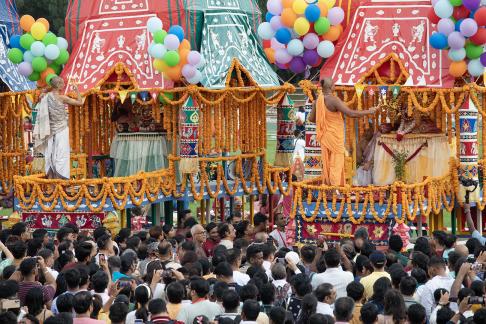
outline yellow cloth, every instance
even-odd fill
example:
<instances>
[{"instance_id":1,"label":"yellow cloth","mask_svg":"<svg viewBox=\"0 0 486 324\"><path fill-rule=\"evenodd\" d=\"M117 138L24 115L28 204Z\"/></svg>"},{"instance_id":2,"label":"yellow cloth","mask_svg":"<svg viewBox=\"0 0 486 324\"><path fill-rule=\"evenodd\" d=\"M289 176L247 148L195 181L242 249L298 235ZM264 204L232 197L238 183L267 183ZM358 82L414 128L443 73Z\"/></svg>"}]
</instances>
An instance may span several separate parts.
<instances>
[{"instance_id":1,"label":"yellow cloth","mask_svg":"<svg viewBox=\"0 0 486 324\"><path fill-rule=\"evenodd\" d=\"M376 271L365 277L361 278L360 282L364 287L364 297L368 300L372 297L373 293L373 286L375 282L379 279L383 277L387 277L391 282L391 278L390 276L387 272L383 271L379 271L379 272Z\"/></svg>"},{"instance_id":2,"label":"yellow cloth","mask_svg":"<svg viewBox=\"0 0 486 324\"><path fill-rule=\"evenodd\" d=\"M449 161L450 151L447 136L440 134L406 134L402 141L396 141L396 134L385 134L380 137L376 144L374 156L373 177L374 184L379 186L392 184L396 180L393 164L393 158L379 143L380 141L384 143L391 149L398 152L405 151L410 156L426 141L428 146L422 148L416 156L406 164L406 183L413 183L422 182L426 176L437 177L445 175L449 172Z\"/></svg>"},{"instance_id":3,"label":"yellow cloth","mask_svg":"<svg viewBox=\"0 0 486 324\"><path fill-rule=\"evenodd\" d=\"M360 319L360 315L361 309L363 305L360 303L356 303L354 308L353 315L352 319L349 322L349 324L361 324L362 322Z\"/></svg>"},{"instance_id":4,"label":"yellow cloth","mask_svg":"<svg viewBox=\"0 0 486 324\"><path fill-rule=\"evenodd\" d=\"M344 172L345 168L344 163L344 154L345 150L344 143L344 121L341 113L329 111L326 106L324 95L320 93L316 103L316 127L317 139L320 143L321 147L322 165L322 179L324 184L337 186L341 186L345 184L345 176Z\"/></svg>"},{"instance_id":5,"label":"yellow cloth","mask_svg":"<svg viewBox=\"0 0 486 324\"><path fill-rule=\"evenodd\" d=\"M177 316L181 309L182 305L182 303L176 304L167 303L167 312L171 320L176 320Z\"/></svg>"}]
</instances>

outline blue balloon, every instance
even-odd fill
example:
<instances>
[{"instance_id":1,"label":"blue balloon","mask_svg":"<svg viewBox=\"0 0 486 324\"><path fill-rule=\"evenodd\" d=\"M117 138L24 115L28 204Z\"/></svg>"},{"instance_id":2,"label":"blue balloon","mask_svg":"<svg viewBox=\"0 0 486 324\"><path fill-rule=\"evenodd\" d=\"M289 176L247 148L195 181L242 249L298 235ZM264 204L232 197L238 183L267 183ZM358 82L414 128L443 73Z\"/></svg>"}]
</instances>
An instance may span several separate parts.
<instances>
[{"instance_id":1,"label":"blue balloon","mask_svg":"<svg viewBox=\"0 0 486 324\"><path fill-rule=\"evenodd\" d=\"M443 49L447 47L448 45L448 40L447 36L441 33L437 32L433 34L432 34L429 40L431 46L436 49Z\"/></svg>"},{"instance_id":2,"label":"blue balloon","mask_svg":"<svg viewBox=\"0 0 486 324\"><path fill-rule=\"evenodd\" d=\"M455 26L455 31L461 32L460 31L460 26L462 22L464 19L460 19L456 21Z\"/></svg>"},{"instance_id":3,"label":"blue balloon","mask_svg":"<svg viewBox=\"0 0 486 324\"><path fill-rule=\"evenodd\" d=\"M279 43L284 44L288 44L290 41L292 36L290 32L287 28L281 28L279 29L278 29L275 35L275 37Z\"/></svg>"},{"instance_id":4,"label":"blue balloon","mask_svg":"<svg viewBox=\"0 0 486 324\"><path fill-rule=\"evenodd\" d=\"M271 18L273 18L274 15L269 12L267 12L265 16L265 20L268 22L270 22Z\"/></svg>"},{"instance_id":5,"label":"blue balloon","mask_svg":"<svg viewBox=\"0 0 486 324\"><path fill-rule=\"evenodd\" d=\"M306 19L310 22L314 22L318 20L320 17L320 13L321 15L320 9L317 5L313 4L309 4L305 10L305 15Z\"/></svg>"},{"instance_id":6,"label":"blue balloon","mask_svg":"<svg viewBox=\"0 0 486 324\"><path fill-rule=\"evenodd\" d=\"M182 27L178 25L173 25L175 26L171 26L168 31L168 34L172 34L177 36L178 38L181 43L184 38L184 31Z\"/></svg>"},{"instance_id":7,"label":"blue balloon","mask_svg":"<svg viewBox=\"0 0 486 324\"><path fill-rule=\"evenodd\" d=\"M12 37L11 35L9 46L11 48L15 48L22 49L22 48L20 44L20 35L13 35Z\"/></svg>"}]
</instances>

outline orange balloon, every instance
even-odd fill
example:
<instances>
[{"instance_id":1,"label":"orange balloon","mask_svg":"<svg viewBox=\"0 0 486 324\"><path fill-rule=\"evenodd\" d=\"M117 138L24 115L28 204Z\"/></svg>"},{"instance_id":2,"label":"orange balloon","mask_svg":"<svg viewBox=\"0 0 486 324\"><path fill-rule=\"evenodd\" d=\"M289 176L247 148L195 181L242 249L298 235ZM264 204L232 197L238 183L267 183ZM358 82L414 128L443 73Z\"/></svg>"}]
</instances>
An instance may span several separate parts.
<instances>
[{"instance_id":1,"label":"orange balloon","mask_svg":"<svg viewBox=\"0 0 486 324\"><path fill-rule=\"evenodd\" d=\"M48 21L46 21L48 20L44 18L40 18L35 22L39 22L41 23L45 26L47 31L49 31L50 25Z\"/></svg>"},{"instance_id":2,"label":"orange balloon","mask_svg":"<svg viewBox=\"0 0 486 324\"><path fill-rule=\"evenodd\" d=\"M180 59L180 63L177 65L184 66L186 63L187 65L187 58L190 51L189 49L180 49L179 52Z\"/></svg>"},{"instance_id":3,"label":"orange balloon","mask_svg":"<svg viewBox=\"0 0 486 324\"><path fill-rule=\"evenodd\" d=\"M264 51L267 57L269 62L273 64L274 62L275 64L275 50L272 48L265 48Z\"/></svg>"},{"instance_id":4,"label":"orange balloon","mask_svg":"<svg viewBox=\"0 0 486 324\"><path fill-rule=\"evenodd\" d=\"M48 75L51 74L56 74L56 73L52 68L48 68L42 72L40 76L41 76L41 79L45 81Z\"/></svg>"},{"instance_id":5,"label":"orange balloon","mask_svg":"<svg viewBox=\"0 0 486 324\"><path fill-rule=\"evenodd\" d=\"M176 65L178 66L170 67L169 67L165 73L166 76L173 81L177 81L181 79L181 65Z\"/></svg>"},{"instance_id":6,"label":"orange balloon","mask_svg":"<svg viewBox=\"0 0 486 324\"><path fill-rule=\"evenodd\" d=\"M282 0L282 4L283 8L291 8L294 1L295 0Z\"/></svg>"},{"instance_id":7,"label":"orange balloon","mask_svg":"<svg viewBox=\"0 0 486 324\"><path fill-rule=\"evenodd\" d=\"M180 43L180 45L179 49L185 49L190 50L191 48L190 42L186 39L182 39L184 40Z\"/></svg>"},{"instance_id":8,"label":"orange balloon","mask_svg":"<svg viewBox=\"0 0 486 324\"><path fill-rule=\"evenodd\" d=\"M337 41L341 35L342 33L342 26L340 25L336 25L338 26L331 26L328 32L323 35L323 40L328 40L332 42Z\"/></svg>"},{"instance_id":9,"label":"orange balloon","mask_svg":"<svg viewBox=\"0 0 486 324\"><path fill-rule=\"evenodd\" d=\"M467 70L467 65L465 61L460 61L456 62L451 62L449 68L449 74L457 78L457 77L461 77Z\"/></svg>"},{"instance_id":10,"label":"orange balloon","mask_svg":"<svg viewBox=\"0 0 486 324\"><path fill-rule=\"evenodd\" d=\"M317 5L320 9L320 16L323 17L327 17L328 13L328 9L329 10L327 5L325 4L327 3L322 2L318 2Z\"/></svg>"},{"instance_id":11,"label":"orange balloon","mask_svg":"<svg viewBox=\"0 0 486 324\"><path fill-rule=\"evenodd\" d=\"M26 32L29 32L32 25L35 21L35 19L30 15L23 15L20 19L20 25L22 29Z\"/></svg>"},{"instance_id":12,"label":"orange balloon","mask_svg":"<svg viewBox=\"0 0 486 324\"><path fill-rule=\"evenodd\" d=\"M37 81L37 85L39 88L43 88L47 86L47 84L45 80L44 79L40 79Z\"/></svg>"},{"instance_id":13,"label":"orange balloon","mask_svg":"<svg viewBox=\"0 0 486 324\"><path fill-rule=\"evenodd\" d=\"M295 20L297 19L297 16L294 11L290 8L284 8L281 14L281 20L282 24L288 27L292 27L293 28Z\"/></svg>"}]
</instances>

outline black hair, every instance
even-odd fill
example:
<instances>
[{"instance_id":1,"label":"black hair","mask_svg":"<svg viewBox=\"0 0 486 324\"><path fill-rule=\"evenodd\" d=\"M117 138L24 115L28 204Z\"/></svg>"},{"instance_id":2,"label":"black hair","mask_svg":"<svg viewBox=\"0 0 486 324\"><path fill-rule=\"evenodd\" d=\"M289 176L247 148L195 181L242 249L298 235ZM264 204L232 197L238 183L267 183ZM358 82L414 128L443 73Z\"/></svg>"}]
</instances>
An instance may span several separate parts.
<instances>
[{"instance_id":1,"label":"black hair","mask_svg":"<svg viewBox=\"0 0 486 324\"><path fill-rule=\"evenodd\" d=\"M435 303L438 303L440 299L442 294L448 293L448 290L444 288L437 288L433 293L433 295Z\"/></svg>"},{"instance_id":2,"label":"black hair","mask_svg":"<svg viewBox=\"0 0 486 324\"><path fill-rule=\"evenodd\" d=\"M135 260L133 256L129 254L125 254L120 257L121 264L120 267L120 272L123 273L127 273L135 262Z\"/></svg>"},{"instance_id":3,"label":"black hair","mask_svg":"<svg viewBox=\"0 0 486 324\"><path fill-rule=\"evenodd\" d=\"M40 314L43 310L44 309L43 292L41 288L37 287L32 287L34 288L29 289L25 297L24 307L25 306L27 306L29 314L36 316Z\"/></svg>"},{"instance_id":4,"label":"black hair","mask_svg":"<svg viewBox=\"0 0 486 324\"><path fill-rule=\"evenodd\" d=\"M183 226L183 228L189 228L189 229L193 227L194 225L198 224L198 223L195 218L192 217L184 221ZM187 233L190 234L190 232Z\"/></svg>"},{"instance_id":5,"label":"black hair","mask_svg":"<svg viewBox=\"0 0 486 324\"><path fill-rule=\"evenodd\" d=\"M425 323L426 317L426 312L425 307L418 303L413 303L413 304L409 306L407 312L407 316L409 324L421 324Z\"/></svg>"},{"instance_id":6,"label":"black hair","mask_svg":"<svg viewBox=\"0 0 486 324\"><path fill-rule=\"evenodd\" d=\"M57 297L56 300L56 306L59 313L64 312L72 313L73 309L73 307L74 295L67 293L66 294L62 294Z\"/></svg>"},{"instance_id":7,"label":"black hair","mask_svg":"<svg viewBox=\"0 0 486 324\"><path fill-rule=\"evenodd\" d=\"M110 306L109 313L109 318L112 323L124 323L129 310L127 305L124 303L117 302L119 303L114 303Z\"/></svg>"},{"instance_id":8,"label":"black hair","mask_svg":"<svg viewBox=\"0 0 486 324\"><path fill-rule=\"evenodd\" d=\"M42 248L42 240L40 239L29 239L27 242L27 255L30 257L35 257L40 249Z\"/></svg>"},{"instance_id":9,"label":"black hair","mask_svg":"<svg viewBox=\"0 0 486 324\"><path fill-rule=\"evenodd\" d=\"M314 290L314 294L318 301L320 302L324 302L325 298L331 296L333 289L334 289L332 284L328 283L322 283Z\"/></svg>"},{"instance_id":10,"label":"black hair","mask_svg":"<svg viewBox=\"0 0 486 324\"><path fill-rule=\"evenodd\" d=\"M418 237L416 241L413 250L415 255L416 250L417 251L419 251L423 253L427 256L430 257L432 254L430 244L427 238L425 237Z\"/></svg>"},{"instance_id":11,"label":"black hair","mask_svg":"<svg viewBox=\"0 0 486 324\"><path fill-rule=\"evenodd\" d=\"M372 243L366 240L361 249L361 254L369 258L370 255L375 251L376 251L376 246Z\"/></svg>"},{"instance_id":12,"label":"black hair","mask_svg":"<svg viewBox=\"0 0 486 324\"><path fill-rule=\"evenodd\" d=\"M26 256L27 246L28 245L24 242L20 240L14 241L16 242L6 244L8 249L10 250L14 258L18 260L21 259Z\"/></svg>"},{"instance_id":13,"label":"black hair","mask_svg":"<svg viewBox=\"0 0 486 324\"><path fill-rule=\"evenodd\" d=\"M312 263L316 256L316 247L311 245L306 245L301 248L300 253L302 260L306 263Z\"/></svg>"},{"instance_id":14,"label":"black hair","mask_svg":"<svg viewBox=\"0 0 486 324\"><path fill-rule=\"evenodd\" d=\"M354 309L354 304L355 304L352 298L348 297L341 297L336 300L334 304L334 316L337 322L338 321L345 321L347 322L351 320Z\"/></svg>"},{"instance_id":15,"label":"black hair","mask_svg":"<svg viewBox=\"0 0 486 324\"><path fill-rule=\"evenodd\" d=\"M215 248L211 262L214 269L219 263L224 262L226 262L227 261L226 254L221 252L215 253L217 252ZM223 245L220 245L220 246L225 248L226 249Z\"/></svg>"},{"instance_id":16,"label":"black hair","mask_svg":"<svg viewBox=\"0 0 486 324\"><path fill-rule=\"evenodd\" d=\"M139 285L135 290L134 295L137 307L135 314L135 318L138 319L142 319L144 323L147 321L149 314L148 315L147 305L149 301L151 296L150 293L150 289L148 286L144 285Z\"/></svg>"},{"instance_id":17,"label":"black hair","mask_svg":"<svg viewBox=\"0 0 486 324\"><path fill-rule=\"evenodd\" d=\"M12 311L8 311L0 314L0 323L4 324L17 324L17 316Z\"/></svg>"},{"instance_id":18,"label":"black hair","mask_svg":"<svg viewBox=\"0 0 486 324\"><path fill-rule=\"evenodd\" d=\"M167 312L167 309L166 304L164 300L160 298L157 298L150 301L148 305L148 310L152 316L163 313Z\"/></svg>"},{"instance_id":19,"label":"black hair","mask_svg":"<svg viewBox=\"0 0 486 324\"><path fill-rule=\"evenodd\" d=\"M398 235L391 235L389 239L389 248L392 250L396 252L400 252L402 250L403 246L403 242L400 236Z\"/></svg>"},{"instance_id":20,"label":"black hair","mask_svg":"<svg viewBox=\"0 0 486 324\"><path fill-rule=\"evenodd\" d=\"M259 212L255 214L253 219L253 223L255 227L260 226L258 225L263 224L268 221L268 217L264 214Z\"/></svg>"},{"instance_id":21,"label":"black hair","mask_svg":"<svg viewBox=\"0 0 486 324\"><path fill-rule=\"evenodd\" d=\"M240 302L240 297L236 291L231 289L228 289L223 293L222 298L222 304L225 310L225 312L237 312Z\"/></svg>"},{"instance_id":22,"label":"black hair","mask_svg":"<svg viewBox=\"0 0 486 324\"><path fill-rule=\"evenodd\" d=\"M62 312L57 315L47 318L44 322L44 324L73 324L73 318L72 313Z\"/></svg>"},{"instance_id":23,"label":"black hair","mask_svg":"<svg viewBox=\"0 0 486 324\"><path fill-rule=\"evenodd\" d=\"M92 300L93 308L91 313L90 316L91 319L97 319L99 315L99 313L103 307L103 303L102 299L99 295L95 294L93 295L92 296Z\"/></svg>"},{"instance_id":24,"label":"black hair","mask_svg":"<svg viewBox=\"0 0 486 324\"><path fill-rule=\"evenodd\" d=\"M232 265L233 264L241 257L241 250L239 249L233 248L231 249L227 249L226 254L226 261Z\"/></svg>"},{"instance_id":25,"label":"black hair","mask_svg":"<svg viewBox=\"0 0 486 324\"><path fill-rule=\"evenodd\" d=\"M326 266L329 268L334 268L339 266L340 262L340 255L338 251L334 248L331 248L333 249L329 249L324 255L324 257L326 264Z\"/></svg>"},{"instance_id":26,"label":"black hair","mask_svg":"<svg viewBox=\"0 0 486 324\"><path fill-rule=\"evenodd\" d=\"M295 275L291 278L291 282L290 283L294 289L295 293L299 296L303 296L311 292L312 292L312 286L310 282L310 280L307 275L301 273L296 275Z\"/></svg>"},{"instance_id":27,"label":"black hair","mask_svg":"<svg viewBox=\"0 0 486 324\"><path fill-rule=\"evenodd\" d=\"M199 298L203 298L206 297L209 292L209 283L205 280L201 278L197 278L199 279L191 280L190 286L191 290L194 290Z\"/></svg>"},{"instance_id":28,"label":"black hair","mask_svg":"<svg viewBox=\"0 0 486 324\"><path fill-rule=\"evenodd\" d=\"M14 224L11 229L11 235L20 236L27 231L27 227L26 223L22 222L17 222L19 223Z\"/></svg>"},{"instance_id":29,"label":"black hair","mask_svg":"<svg viewBox=\"0 0 486 324\"><path fill-rule=\"evenodd\" d=\"M129 238L128 237L126 244L127 244L127 248L130 249L135 250L133 251L138 251L138 246L140 245L141 241L141 239L137 236L133 236Z\"/></svg>"},{"instance_id":30,"label":"black hair","mask_svg":"<svg viewBox=\"0 0 486 324\"><path fill-rule=\"evenodd\" d=\"M301 309L297 319L297 323L307 323L311 315L315 313L318 302L317 298L312 294L310 293L304 296L301 303Z\"/></svg>"},{"instance_id":31,"label":"black hair","mask_svg":"<svg viewBox=\"0 0 486 324\"><path fill-rule=\"evenodd\" d=\"M447 234L445 239L444 244L447 249L451 249L454 245L457 239L456 235L451 234Z\"/></svg>"},{"instance_id":32,"label":"black hair","mask_svg":"<svg viewBox=\"0 0 486 324\"><path fill-rule=\"evenodd\" d=\"M318 313L314 313L316 314L311 315L308 320L308 324L334 324L334 319L330 315L326 315ZM330 320L329 318L330 316Z\"/></svg>"},{"instance_id":33,"label":"black hair","mask_svg":"<svg viewBox=\"0 0 486 324\"><path fill-rule=\"evenodd\" d=\"M477 296L483 296L485 293L485 286L484 281L480 280L476 280L471 283L470 288L474 291L474 295Z\"/></svg>"},{"instance_id":34,"label":"black hair","mask_svg":"<svg viewBox=\"0 0 486 324\"><path fill-rule=\"evenodd\" d=\"M79 282L79 286L85 286L87 283L88 285L90 271L88 266L87 266L83 264L78 264L76 267L76 268L79 272L80 281Z\"/></svg>"},{"instance_id":35,"label":"black hair","mask_svg":"<svg viewBox=\"0 0 486 324\"><path fill-rule=\"evenodd\" d=\"M265 305L269 305L274 303L275 299L276 288L275 287L272 283L266 283L261 286L259 290L260 298L263 304Z\"/></svg>"},{"instance_id":36,"label":"black hair","mask_svg":"<svg viewBox=\"0 0 486 324\"><path fill-rule=\"evenodd\" d=\"M436 323L439 324L445 324L451 320L451 319L455 314L454 310L453 312L449 307L442 307L442 308L438 310L437 314Z\"/></svg>"},{"instance_id":37,"label":"black hair","mask_svg":"<svg viewBox=\"0 0 486 324\"><path fill-rule=\"evenodd\" d=\"M93 290L97 293L103 293L106 289L108 286L109 282L109 278L107 274L103 271L99 270L92 276L91 277L91 281L93 288Z\"/></svg>"},{"instance_id":38,"label":"black hair","mask_svg":"<svg viewBox=\"0 0 486 324\"><path fill-rule=\"evenodd\" d=\"M444 231L438 230L434 231L432 233L433 238L442 246L445 246L446 244L447 239L447 235Z\"/></svg>"},{"instance_id":39,"label":"black hair","mask_svg":"<svg viewBox=\"0 0 486 324\"><path fill-rule=\"evenodd\" d=\"M12 280L0 280L0 299L7 299L14 296L18 293L19 287L18 283L16 281Z\"/></svg>"},{"instance_id":40,"label":"black hair","mask_svg":"<svg viewBox=\"0 0 486 324\"><path fill-rule=\"evenodd\" d=\"M72 229L74 234L79 234L80 231L78 226L74 223L68 223L64 225L65 228L69 228Z\"/></svg>"},{"instance_id":41,"label":"black hair","mask_svg":"<svg viewBox=\"0 0 486 324\"><path fill-rule=\"evenodd\" d=\"M359 282L353 281L348 284L346 288L347 296L351 298L356 302L357 302L361 301L364 295L364 286Z\"/></svg>"},{"instance_id":42,"label":"black hair","mask_svg":"<svg viewBox=\"0 0 486 324\"><path fill-rule=\"evenodd\" d=\"M399 291L395 289L391 289L386 292L384 300L384 315L392 315L393 319L395 323L399 323L406 319L406 307L404 302L403 297Z\"/></svg>"},{"instance_id":43,"label":"black hair","mask_svg":"<svg viewBox=\"0 0 486 324\"><path fill-rule=\"evenodd\" d=\"M270 244L266 243L262 245L263 258L266 260L267 259L273 254L275 254L276 250L276 249L273 244Z\"/></svg>"},{"instance_id":44,"label":"black hair","mask_svg":"<svg viewBox=\"0 0 486 324\"><path fill-rule=\"evenodd\" d=\"M196 247L195 242L187 240L189 241L185 241L179 246L185 251L191 251L195 252L196 251Z\"/></svg>"},{"instance_id":45,"label":"black hair","mask_svg":"<svg viewBox=\"0 0 486 324\"><path fill-rule=\"evenodd\" d=\"M417 282L417 284L424 284L426 283L428 279L427 274L423 269L419 268L413 268L411 272L411 277L415 278Z\"/></svg>"},{"instance_id":46,"label":"black hair","mask_svg":"<svg viewBox=\"0 0 486 324\"><path fill-rule=\"evenodd\" d=\"M460 289L457 296L458 301L458 305L464 298L471 296L474 296L475 294L473 290L469 288L465 287ZM481 296L483 295L478 295Z\"/></svg>"},{"instance_id":47,"label":"black hair","mask_svg":"<svg viewBox=\"0 0 486 324\"><path fill-rule=\"evenodd\" d=\"M441 257L436 256L432 256L429 261L428 267L430 268L433 267L446 268L446 264L443 258Z\"/></svg>"},{"instance_id":48,"label":"black hair","mask_svg":"<svg viewBox=\"0 0 486 324\"><path fill-rule=\"evenodd\" d=\"M75 289L79 287L81 278L80 277L80 273L78 269L77 268L74 268L63 271L65 281L69 289Z\"/></svg>"},{"instance_id":49,"label":"black hair","mask_svg":"<svg viewBox=\"0 0 486 324\"><path fill-rule=\"evenodd\" d=\"M108 233L108 231L106 227L100 226L102 227L97 227L93 232L93 237L96 242L100 236L101 237L104 234Z\"/></svg>"},{"instance_id":50,"label":"black hair","mask_svg":"<svg viewBox=\"0 0 486 324\"><path fill-rule=\"evenodd\" d=\"M19 268L20 273L25 277L29 275L30 275L37 265L37 259L35 258L26 258L20 263Z\"/></svg>"},{"instance_id":51,"label":"black hair","mask_svg":"<svg viewBox=\"0 0 486 324\"><path fill-rule=\"evenodd\" d=\"M217 281L212 285L213 289L213 295L218 301L222 301L223 295L228 289L229 288L227 283L222 281Z\"/></svg>"},{"instance_id":52,"label":"black hair","mask_svg":"<svg viewBox=\"0 0 486 324\"><path fill-rule=\"evenodd\" d=\"M13 265L6 266L3 270L2 277L3 279L7 279L11 277L16 270L17 270L15 265L11 264Z\"/></svg>"},{"instance_id":53,"label":"black hair","mask_svg":"<svg viewBox=\"0 0 486 324\"><path fill-rule=\"evenodd\" d=\"M75 246L75 254L78 261L79 262L86 262L91 255L91 252L93 248L92 244L88 242L81 242Z\"/></svg>"},{"instance_id":54,"label":"black hair","mask_svg":"<svg viewBox=\"0 0 486 324\"><path fill-rule=\"evenodd\" d=\"M52 250L45 248L39 251L37 255L42 257L45 260L52 256L54 255L52 254L54 254Z\"/></svg>"},{"instance_id":55,"label":"black hair","mask_svg":"<svg viewBox=\"0 0 486 324\"><path fill-rule=\"evenodd\" d=\"M166 289L166 293L168 301L173 304L177 304L181 303L181 302L184 297L184 287L181 283L176 281L169 284Z\"/></svg>"},{"instance_id":56,"label":"black hair","mask_svg":"<svg viewBox=\"0 0 486 324\"><path fill-rule=\"evenodd\" d=\"M220 223L218 226L218 233L220 237L220 239L224 239L230 231L230 227L229 229L230 224L226 223Z\"/></svg>"},{"instance_id":57,"label":"black hair","mask_svg":"<svg viewBox=\"0 0 486 324\"><path fill-rule=\"evenodd\" d=\"M486 308L481 308L475 312L473 318L473 320L474 324L481 324L486 323Z\"/></svg>"},{"instance_id":58,"label":"black hair","mask_svg":"<svg viewBox=\"0 0 486 324\"><path fill-rule=\"evenodd\" d=\"M316 268L318 273L322 273L326 271L327 267L325 260L324 255L320 255L322 256L317 260L316 264Z\"/></svg>"},{"instance_id":59,"label":"black hair","mask_svg":"<svg viewBox=\"0 0 486 324\"><path fill-rule=\"evenodd\" d=\"M248 220L243 220L234 225L234 226L236 233L236 238L242 238L245 236L245 232L247 229L251 224Z\"/></svg>"},{"instance_id":60,"label":"black hair","mask_svg":"<svg viewBox=\"0 0 486 324\"><path fill-rule=\"evenodd\" d=\"M378 307L374 304L369 302L365 304L361 307L360 314L360 319L363 324L372 324L376 322L378 317L379 312Z\"/></svg>"},{"instance_id":61,"label":"black hair","mask_svg":"<svg viewBox=\"0 0 486 324\"><path fill-rule=\"evenodd\" d=\"M284 323L284 320L285 322L287 316L287 312L285 308L278 306L280 307L273 307L271 308L269 313L268 314L269 319L274 323Z\"/></svg>"},{"instance_id":62,"label":"black hair","mask_svg":"<svg viewBox=\"0 0 486 324\"><path fill-rule=\"evenodd\" d=\"M214 272L215 276L232 277L233 275L233 270L231 266L228 262L221 262L215 267Z\"/></svg>"},{"instance_id":63,"label":"black hair","mask_svg":"<svg viewBox=\"0 0 486 324\"><path fill-rule=\"evenodd\" d=\"M394 288L399 289L400 283L402 279L408 276L407 272L402 269L404 268L395 268L390 271L389 272L391 278L392 284ZM396 264L399 265L401 264Z\"/></svg>"},{"instance_id":64,"label":"black hair","mask_svg":"<svg viewBox=\"0 0 486 324\"><path fill-rule=\"evenodd\" d=\"M208 275L210 274L211 270L211 265L207 257L201 257L196 261L201 265L202 271L203 276Z\"/></svg>"},{"instance_id":65,"label":"black hair","mask_svg":"<svg viewBox=\"0 0 486 324\"><path fill-rule=\"evenodd\" d=\"M428 266L430 259L427 255L422 252L418 251L414 251L412 255L412 259L411 261L412 265L416 268L417 267L423 269L426 273L428 270Z\"/></svg>"},{"instance_id":66,"label":"black hair","mask_svg":"<svg viewBox=\"0 0 486 324\"><path fill-rule=\"evenodd\" d=\"M371 299L380 303L383 303L385 294L388 290L392 288L391 281L386 277L382 277L378 279L374 282L373 289L373 294L371 298Z\"/></svg>"},{"instance_id":67,"label":"black hair","mask_svg":"<svg viewBox=\"0 0 486 324\"><path fill-rule=\"evenodd\" d=\"M406 276L401 279L399 286L400 292L405 296L412 296L415 292L417 288L417 280L412 276Z\"/></svg>"},{"instance_id":68,"label":"black hair","mask_svg":"<svg viewBox=\"0 0 486 324\"><path fill-rule=\"evenodd\" d=\"M476 250L477 250L482 247L482 245L480 241L476 238L472 238L471 236L466 242L466 247L468 248L469 254L475 254Z\"/></svg>"},{"instance_id":69,"label":"black hair","mask_svg":"<svg viewBox=\"0 0 486 324\"><path fill-rule=\"evenodd\" d=\"M256 321L257 318L260 312L260 307L259 303L255 300L253 300L249 299L244 302L243 305L241 312L243 318L248 321Z\"/></svg>"},{"instance_id":70,"label":"black hair","mask_svg":"<svg viewBox=\"0 0 486 324\"><path fill-rule=\"evenodd\" d=\"M92 295L90 292L86 291L80 291L74 295L73 301L73 305L74 311L78 314L84 314L84 313L88 312L89 308L92 304Z\"/></svg>"},{"instance_id":71,"label":"black hair","mask_svg":"<svg viewBox=\"0 0 486 324\"><path fill-rule=\"evenodd\" d=\"M43 240L45 236L46 234L47 236L48 232L46 229L42 228L41 228L33 231L32 236L35 239L39 239Z\"/></svg>"},{"instance_id":72,"label":"black hair","mask_svg":"<svg viewBox=\"0 0 486 324\"><path fill-rule=\"evenodd\" d=\"M262 246L259 244L253 244L249 245L246 251L246 258L248 262L249 262L251 258L255 257L258 253L262 252Z\"/></svg>"},{"instance_id":73,"label":"black hair","mask_svg":"<svg viewBox=\"0 0 486 324\"><path fill-rule=\"evenodd\" d=\"M70 228L66 227L61 227L56 234L56 239L57 237L58 242L62 242L69 234L74 233L74 230Z\"/></svg>"},{"instance_id":74,"label":"black hair","mask_svg":"<svg viewBox=\"0 0 486 324\"><path fill-rule=\"evenodd\" d=\"M96 242L98 249L105 249L107 244L111 239L111 236L106 233L104 233L98 238Z\"/></svg>"}]
</instances>

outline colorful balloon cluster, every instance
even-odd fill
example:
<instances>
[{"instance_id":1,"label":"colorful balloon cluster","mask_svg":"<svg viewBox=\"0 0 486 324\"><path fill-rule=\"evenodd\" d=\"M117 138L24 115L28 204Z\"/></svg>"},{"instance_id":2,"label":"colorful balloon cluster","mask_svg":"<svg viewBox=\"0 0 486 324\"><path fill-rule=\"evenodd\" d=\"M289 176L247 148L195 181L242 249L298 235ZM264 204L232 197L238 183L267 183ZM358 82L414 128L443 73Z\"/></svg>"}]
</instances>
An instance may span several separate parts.
<instances>
[{"instance_id":1,"label":"colorful balloon cluster","mask_svg":"<svg viewBox=\"0 0 486 324\"><path fill-rule=\"evenodd\" d=\"M485 49L486 41L486 6L481 6L481 0L432 0L433 9L430 14L429 17L433 23L437 24L437 32L431 35L430 40L431 46L437 49L448 49L448 56L451 61L449 68L449 74L455 77L461 77L468 71L471 76L477 77L484 73L486 65L486 53Z\"/></svg>"},{"instance_id":2,"label":"colorful balloon cluster","mask_svg":"<svg viewBox=\"0 0 486 324\"><path fill-rule=\"evenodd\" d=\"M264 41L264 49L270 63L274 63L281 69L289 69L295 73L303 73L308 65L314 67L321 65L322 58L328 58L334 54L335 48L333 43L341 36L343 29L340 24L344 19L344 11L339 7L334 7L336 0L268 0L267 7L266 21L260 24L258 28L258 34Z\"/></svg>"},{"instance_id":3,"label":"colorful balloon cluster","mask_svg":"<svg viewBox=\"0 0 486 324\"><path fill-rule=\"evenodd\" d=\"M153 35L153 40L148 50L150 56L154 59L153 64L157 71L163 73L164 77L173 81L179 81L183 76L190 84L198 84L202 79L202 74L198 69L205 65L204 59L198 51L191 50L191 46L188 40L184 38L184 31L182 27L178 25L171 26L167 32L162 28L163 22L157 17L151 17L147 23L147 29Z\"/></svg>"},{"instance_id":4,"label":"colorful balloon cluster","mask_svg":"<svg viewBox=\"0 0 486 324\"><path fill-rule=\"evenodd\" d=\"M18 72L32 81L37 81L37 86L42 87L47 86L52 78L60 74L62 70L62 66L67 63L69 57L67 40L62 37L57 37L53 32L49 31L49 22L44 18L40 18L36 21L31 15L23 15L20 20L20 25L25 33L22 35L15 35L10 38L8 57L11 62L18 65Z\"/></svg>"}]
</instances>

